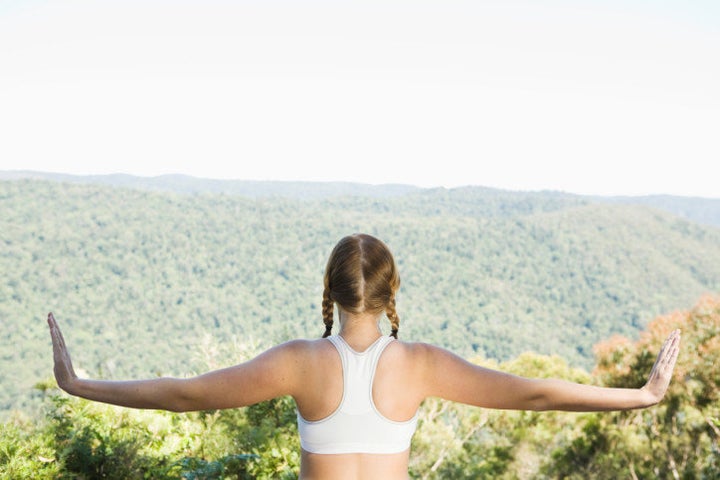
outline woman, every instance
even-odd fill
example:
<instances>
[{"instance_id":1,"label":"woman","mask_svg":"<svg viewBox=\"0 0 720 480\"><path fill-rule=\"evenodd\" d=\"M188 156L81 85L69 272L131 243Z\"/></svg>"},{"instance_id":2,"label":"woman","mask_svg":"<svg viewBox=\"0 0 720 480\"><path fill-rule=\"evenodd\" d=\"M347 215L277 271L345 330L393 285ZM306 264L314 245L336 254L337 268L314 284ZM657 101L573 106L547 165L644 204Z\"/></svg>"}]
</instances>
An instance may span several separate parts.
<instances>
[{"instance_id":1,"label":"woman","mask_svg":"<svg viewBox=\"0 0 720 480\"><path fill-rule=\"evenodd\" d=\"M164 378L135 381L104 381L80 379L76 376L60 330L52 314L48 318L53 344L55 376L60 387L68 393L89 399L128 407L187 411L241 407L285 395L292 395L297 405L299 430L302 449L300 479L407 479L410 441L416 426L418 408L426 397L438 397L481 407L505 409L591 411L643 408L658 403L666 392L679 351L680 331L672 332L663 346L644 386L638 389L605 388L549 379L527 379L474 365L443 349L428 344L397 341L399 320L395 307L395 295L401 283L392 254L383 242L365 233L342 238L333 250L326 266L322 309L326 330L322 339L290 341L270 349L248 362L188 379ZM381 334L379 323L384 314L390 320L392 333L389 337ZM335 306L338 310L339 334L331 335Z\"/></svg>"}]
</instances>

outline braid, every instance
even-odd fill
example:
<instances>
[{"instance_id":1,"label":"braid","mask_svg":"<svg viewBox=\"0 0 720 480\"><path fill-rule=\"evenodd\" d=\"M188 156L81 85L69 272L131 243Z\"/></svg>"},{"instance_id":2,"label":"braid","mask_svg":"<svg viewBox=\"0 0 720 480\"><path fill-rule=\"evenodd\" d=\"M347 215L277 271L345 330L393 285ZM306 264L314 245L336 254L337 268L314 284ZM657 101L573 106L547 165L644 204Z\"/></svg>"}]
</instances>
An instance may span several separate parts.
<instances>
[{"instance_id":1,"label":"braid","mask_svg":"<svg viewBox=\"0 0 720 480\"><path fill-rule=\"evenodd\" d=\"M355 234L342 238L334 248L327 262L323 281L324 285L322 301L322 316L326 328L323 338L330 336L332 332L335 305L341 309L341 313L361 314L365 313L378 314L385 312L391 324L391 336L397 338L400 321L396 311L395 294L400 285L400 280L392 254L384 243L376 238L366 234Z\"/></svg>"},{"instance_id":2,"label":"braid","mask_svg":"<svg viewBox=\"0 0 720 480\"><path fill-rule=\"evenodd\" d=\"M334 302L330 298L329 290L326 286L323 293L322 308L322 313L323 319L326 329L322 337L323 338L330 336L333 324Z\"/></svg>"},{"instance_id":3,"label":"braid","mask_svg":"<svg viewBox=\"0 0 720 480\"><path fill-rule=\"evenodd\" d=\"M400 321L396 309L395 297L394 294L390 298L388 304L386 308L386 314L391 324L391 336L397 339L398 330Z\"/></svg>"}]
</instances>

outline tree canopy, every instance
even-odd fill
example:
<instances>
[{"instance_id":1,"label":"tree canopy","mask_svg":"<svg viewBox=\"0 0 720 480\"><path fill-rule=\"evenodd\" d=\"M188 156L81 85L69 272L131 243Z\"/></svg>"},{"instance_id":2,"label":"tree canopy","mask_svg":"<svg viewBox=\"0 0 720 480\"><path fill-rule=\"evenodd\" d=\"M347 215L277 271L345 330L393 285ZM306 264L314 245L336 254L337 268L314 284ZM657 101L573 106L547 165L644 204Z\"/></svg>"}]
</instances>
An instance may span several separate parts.
<instances>
[{"instance_id":1,"label":"tree canopy","mask_svg":"<svg viewBox=\"0 0 720 480\"><path fill-rule=\"evenodd\" d=\"M263 347L291 338L320 336L323 330L320 311L322 276L327 255L341 236L360 231L376 235L391 246L399 265L402 283L398 298L401 338L434 342L467 357L478 355L504 362L526 351L559 355L575 366L590 368L594 343L619 333L633 339L652 316L689 304L704 293L720 291L720 231L648 207L598 204L566 195L503 193L486 189L426 190L388 197L338 197L318 199L256 198L218 194L191 195L34 180L0 181L0 323L5 327L0 340L0 411L29 404L33 384L50 372L49 341L43 320L50 309L64 325L77 365L93 376L119 378L162 374L183 375L198 371L202 365L198 352L207 337L222 343L247 342Z\"/></svg>"}]
</instances>

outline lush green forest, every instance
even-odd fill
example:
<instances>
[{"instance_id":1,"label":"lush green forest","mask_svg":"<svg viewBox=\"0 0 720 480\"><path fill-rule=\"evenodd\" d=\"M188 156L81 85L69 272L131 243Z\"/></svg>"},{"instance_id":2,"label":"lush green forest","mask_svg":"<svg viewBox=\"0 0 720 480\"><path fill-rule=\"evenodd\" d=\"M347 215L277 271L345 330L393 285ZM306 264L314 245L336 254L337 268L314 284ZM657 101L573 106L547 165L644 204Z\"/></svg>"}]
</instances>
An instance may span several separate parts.
<instances>
[{"instance_id":1,"label":"lush green forest","mask_svg":"<svg viewBox=\"0 0 720 480\"><path fill-rule=\"evenodd\" d=\"M203 347L209 343L254 345L259 348L293 337L316 337L322 333L320 306L323 265L335 241L349 233L364 231L384 239L396 254L403 282L398 298L402 339L432 341L464 355L507 361L526 351L559 355L572 365L588 369L593 365L592 346L618 332L633 339L653 316L690 305L703 294L720 291L720 231L644 206L609 205L560 194L503 192L480 188L422 190L382 197L343 196L305 200L292 197L253 198L222 194L189 195L114 187L34 180L0 181L0 321L4 327L0 344L0 410L30 406L34 384L50 375L50 350L44 319L50 309L65 327L76 365L93 376L119 378L162 374L185 375L203 368Z\"/></svg>"},{"instance_id":2,"label":"lush green forest","mask_svg":"<svg viewBox=\"0 0 720 480\"><path fill-rule=\"evenodd\" d=\"M25 179L0 182L0 359L0 409L5 412L0 430L0 478L295 478L299 459L292 401L281 399L241 410L184 414L133 411L93 404L58 394L52 381L50 344L44 319L51 309L63 326L77 368L93 377L116 378L189 374L245 360L269 345L292 337L316 337L323 333L320 305L323 264L337 239L362 230L384 239L395 252L403 281L397 303L401 319L400 338L438 343L480 363L529 376L550 376L606 385L640 385L665 334L677 325L684 329L683 352L667 402L646 411L605 414L574 414L482 411L435 400L426 401L414 443L411 470L413 478L718 478L720 304L715 296L720 290L720 231L647 206L616 204L551 192L523 193L476 188L422 190L401 188L344 195L302 194L300 184L288 195L239 195L219 192L187 194L94 184ZM701 299L691 311L680 312Z\"/></svg>"},{"instance_id":3,"label":"lush green forest","mask_svg":"<svg viewBox=\"0 0 720 480\"><path fill-rule=\"evenodd\" d=\"M642 386L664 337L676 327L683 331L682 349L668 393L661 404L644 410L602 413L522 412L479 409L430 398L421 408L418 430L413 439L410 474L413 479L621 479L720 479L720 298L706 296L691 309L655 318L635 341L616 336L595 346L597 365L592 374L570 367L561 357L525 353L503 364L479 358L475 362L521 375L560 378L587 383L626 387ZM42 415L34 418L16 414L0 426L0 478L67 479L295 479L299 468L299 449L293 401L283 398L242 409L184 414L124 409L79 400L58 393L51 382L38 384L36 391L43 401ZM245 346L206 345L206 369L229 357L243 360L256 353Z\"/></svg>"}]
</instances>

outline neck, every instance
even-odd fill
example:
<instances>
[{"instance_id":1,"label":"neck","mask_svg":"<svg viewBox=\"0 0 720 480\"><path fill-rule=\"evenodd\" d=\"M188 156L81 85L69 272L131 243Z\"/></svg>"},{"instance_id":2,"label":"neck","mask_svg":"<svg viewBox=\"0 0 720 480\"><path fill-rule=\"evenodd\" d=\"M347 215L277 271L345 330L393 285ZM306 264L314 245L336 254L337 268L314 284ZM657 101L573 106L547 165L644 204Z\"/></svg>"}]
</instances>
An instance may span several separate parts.
<instances>
[{"instance_id":1,"label":"neck","mask_svg":"<svg viewBox=\"0 0 720 480\"><path fill-rule=\"evenodd\" d=\"M339 317L340 329L339 334L354 348L360 351L364 350L368 346L382 335L382 333L379 327L379 322L382 314L372 313L363 313L355 314L339 309Z\"/></svg>"}]
</instances>

